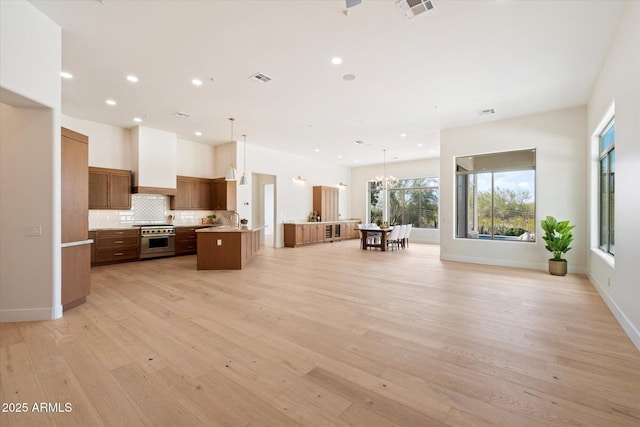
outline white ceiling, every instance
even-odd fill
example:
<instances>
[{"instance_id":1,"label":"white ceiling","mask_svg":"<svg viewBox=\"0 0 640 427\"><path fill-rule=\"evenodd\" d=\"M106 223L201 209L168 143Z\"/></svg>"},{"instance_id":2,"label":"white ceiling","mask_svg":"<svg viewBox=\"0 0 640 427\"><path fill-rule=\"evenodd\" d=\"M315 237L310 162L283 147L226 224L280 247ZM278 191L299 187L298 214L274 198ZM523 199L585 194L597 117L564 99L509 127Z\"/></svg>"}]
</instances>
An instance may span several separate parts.
<instances>
[{"instance_id":1,"label":"white ceiling","mask_svg":"<svg viewBox=\"0 0 640 427\"><path fill-rule=\"evenodd\" d=\"M433 0L434 10L407 21L393 0L365 0L346 15L344 0L168 1L71 0L65 1L31 1L62 27L62 68L75 76L62 82L62 112L67 115L126 128L134 127L133 116L145 118L140 125L178 133L178 137L217 145L231 140L229 117L236 117L234 139L242 141L241 134L246 133L248 143L351 166L381 163L384 148L389 162L439 156L439 130L585 104L602 64L625 1ZM273 79L264 85L247 78L260 71ZM479 111L490 108L496 109L492 116L480 116ZM129 73L139 77L137 85L125 80ZM191 85L193 77L205 81L201 88ZM339 55L344 61L338 67L329 61ZM192 115L185 120L172 115L178 111ZM117 107L105 105L107 98L117 100ZM353 81L343 80L345 73L357 76Z\"/></svg>"}]
</instances>

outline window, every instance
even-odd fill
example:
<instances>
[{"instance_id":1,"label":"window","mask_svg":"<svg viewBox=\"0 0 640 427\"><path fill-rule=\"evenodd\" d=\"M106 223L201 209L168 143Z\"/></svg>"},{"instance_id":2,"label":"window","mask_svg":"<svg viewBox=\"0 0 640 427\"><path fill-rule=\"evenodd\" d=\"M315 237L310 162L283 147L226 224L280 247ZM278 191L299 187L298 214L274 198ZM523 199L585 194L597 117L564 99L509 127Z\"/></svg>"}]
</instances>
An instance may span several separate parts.
<instances>
[{"instance_id":1,"label":"window","mask_svg":"<svg viewBox=\"0 0 640 427\"><path fill-rule=\"evenodd\" d=\"M456 238L467 238L498 240L535 241L535 149L529 149L509 152L460 157L456 158Z\"/></svg>"},{"instance_id":2,"label":"window","mask_svg":"<svg viewBox=\"0 0 640 427\"><path fill-rule=\"evenodd\" d=\"M599 194L599 229L600 233L599 245L602 250L612 255L615 255L615 240L614 236L615 222L614 210L615 204L615 122L613 118L610 123L606 126L599 138L600 185Z\"/></svg>"},{"instance_id":3,"label":"window","mask_svg":"<svg viewBox=\"0 0 640 427\"><path fill-rule=\"evenodd\" d=\"M398 180L390 182L386 191L381 181L375 181L369 182L368 198L369 212L369 222L376 223L383 220L385 204L385 195L388 202L389 224L412 224L416 228L438 228L439 178L414 178Z\"/></svg>"}]
</instances>

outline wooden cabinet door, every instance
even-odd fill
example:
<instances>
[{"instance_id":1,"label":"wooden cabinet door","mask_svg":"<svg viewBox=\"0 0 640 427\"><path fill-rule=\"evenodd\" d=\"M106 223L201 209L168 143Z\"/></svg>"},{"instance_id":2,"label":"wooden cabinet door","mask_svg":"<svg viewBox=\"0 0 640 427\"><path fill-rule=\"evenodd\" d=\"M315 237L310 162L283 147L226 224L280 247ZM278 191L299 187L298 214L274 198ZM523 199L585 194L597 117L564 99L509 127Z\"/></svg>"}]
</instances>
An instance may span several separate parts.
<instances>
[{"instance_id":1,"label":"wooden cabinet door","mask_svg":"<svg viewBox=\"0 0 640 427\"><path fill-rule=\"evenodd\" d=\"M89 203L89 209L109 209L109 172L103 172L91 171L89 174L89 191L88 195Z\"/></svg>"},{"instance_id":2,"label":"wooden cabinet door","mask_svg":"<svg viewBox=\"0 0 640 427\"><path fill-rule=\"evenodd\" d=\"M113 172L110 176L109 190L110 208L115 209L131 209L131 175L127 173L119 174Z\"/></svg>"},{"instance_id":3,"label":"wooden cabinet door","mask_svg":"<svg viewBox=\"0 0 640 427\"><path fill-rule=\"evenodd\" d=\"M179 210L182 209L191 209L192 203L192 181L179 178L177 180L177 191L176 195L172 197L171 204L171 209Z\"/></svg>"},{"instance_id":4,"label":"wooden cabinet door","mask_svg":"<svg viewBox=\"0 0 640 427\"><path fill-rule=\"evenodd\" d=\"M309 230L309 243L313 243L318 241L318 224L311 224L308 226Z\"/></svg>"},{"instance_id":5,"label":"wooden cabinet door","mask_svg":"<svg viewBox=\"0 0 640 427\"><path fill-rule=\"evenodd\" d=\"M231 181L226 181L223 179L214 181L215 192L214 190L215 198L214 209L219 210L227 210L231 211L236 209L236 197L235 182Z\"/></svg>"},{"instance_id":6,"label":"wooden cabinet door","mask_svg":"<svg viewBox=\"0 0 640 427\"><path fill-rule=\"evenodd\" d=\"M61 159L61 211L62 215L61 226L61 239L62 243L86 240L88 232L89 185L88 166L88 137L63 128L62 132Z\"/></svg>"},{"instance_id":7,"label":"wooden cabinet door","mask_svg":"<svg viewBox=\"0 0 640 427\"><path fill-rule=\"evenodd\" d=\"M213 208L212 199L211 201L212 194L211 183L207 181L195 181L192 190L192 208L197 209L203 209L208 210Z\"/></svg>"},{"instance_id":8,"label":"wooden cabinet door","mask_svg":"<svg viewBox=\"0 0 640 427\"><path fill-rule=\"evenodd\" d=\"M296 225L295 228L295 245L300 245L305 243L304 240L305 225Z\"/></svg>"}]
</instances>

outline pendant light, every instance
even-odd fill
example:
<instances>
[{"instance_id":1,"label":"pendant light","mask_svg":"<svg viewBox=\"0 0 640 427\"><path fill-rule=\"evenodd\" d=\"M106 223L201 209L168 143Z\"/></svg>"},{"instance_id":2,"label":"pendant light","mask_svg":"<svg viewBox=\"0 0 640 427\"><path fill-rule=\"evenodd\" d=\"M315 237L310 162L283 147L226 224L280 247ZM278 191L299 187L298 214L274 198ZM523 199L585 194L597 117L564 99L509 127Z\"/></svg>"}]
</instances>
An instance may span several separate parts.
<instances>
[{"instance_id":1,"label":"pendant light","mask_svg":"<svg viewBox=\"0 0 640 427\"><path fill-rule=\"evenodd\" d=\"M225 175L225 180L228 181L236 181L236 170L233 164L231 164ZM229 118L228 120L230 121L231 127L231 142L235 141L234 140L234 127L233 127L235 119L233 118Z\"/></svg>"},{"instance_id":2,"label":"pendant light","mask_svg":"<svg viewBox=\"0 0 640 427\"><path fill-rule=\"evenodd\" d=\"M387 190L389 187L389 183L397 181L397 179L391 175L387 176L386 173L386 149L383 149L383 175L381 176L377 176L376 175L375 180L381 182L383 190Z\"/></svg>"},{"instance_id":3,"label":"pendant light","mask_svg":"<svg viewBox=\"0 0 640 427\"><path fill-rule=\"evenodd\" d=\"M239 185L243 186L248 184L246 176L246 134L243 134L243 173L239 181Z\"/></svg>"}]
</instances>

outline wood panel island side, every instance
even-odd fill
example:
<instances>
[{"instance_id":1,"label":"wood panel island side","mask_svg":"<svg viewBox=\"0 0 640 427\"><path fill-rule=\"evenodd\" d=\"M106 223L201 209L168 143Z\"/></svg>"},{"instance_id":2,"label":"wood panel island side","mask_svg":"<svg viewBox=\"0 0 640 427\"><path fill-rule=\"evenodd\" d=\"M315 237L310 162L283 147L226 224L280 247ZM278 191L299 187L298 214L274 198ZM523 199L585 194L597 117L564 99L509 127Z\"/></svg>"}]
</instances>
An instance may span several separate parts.
<instances>
[{"instance_id":1,"label":"wood panel island side","mask_svg":"<svg viewBox=\"0 0 640 427\"><path fill-rule=\"evenodd\" d=\"M197 270L239 270L246 266L249 261L258 253L260 246L260 228L254 229L240 229L233 227L209 227L196 230L197 238Z\"/></svg>"}]
</instances>

